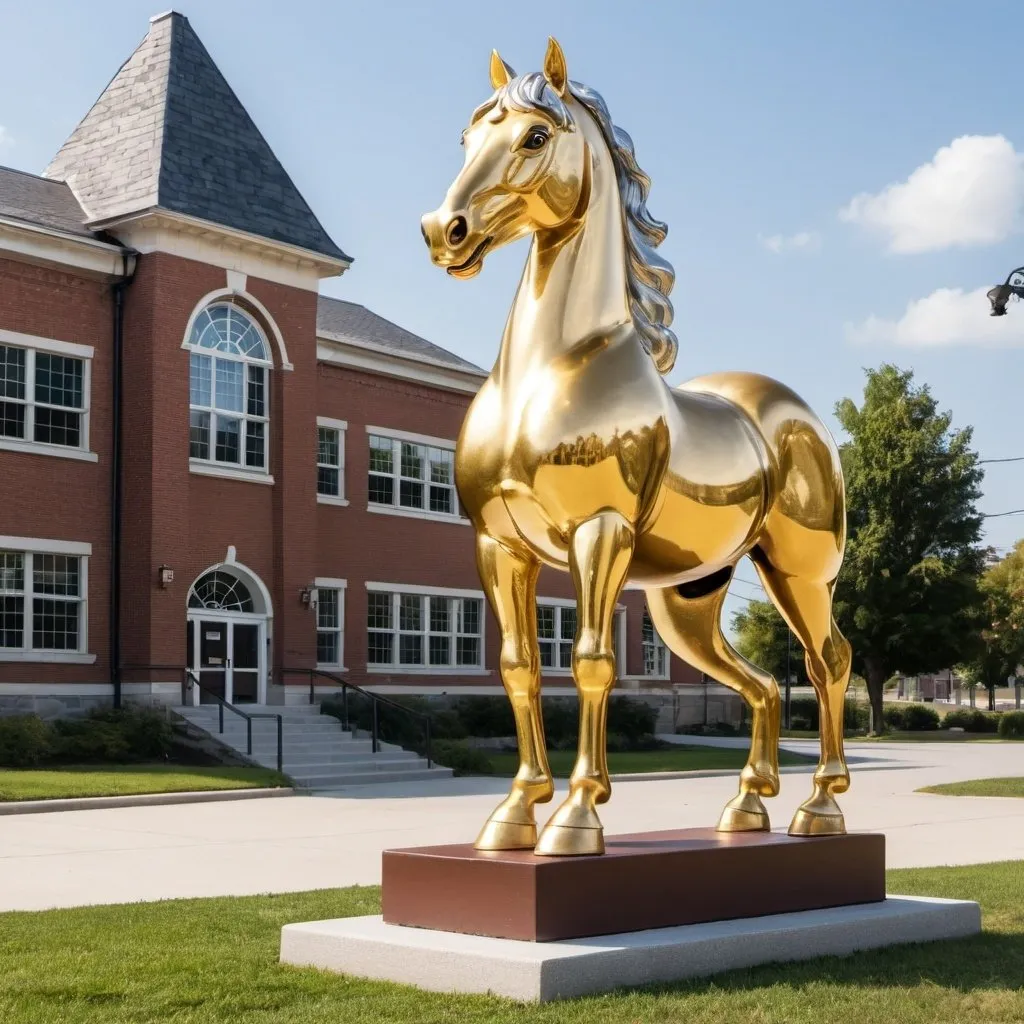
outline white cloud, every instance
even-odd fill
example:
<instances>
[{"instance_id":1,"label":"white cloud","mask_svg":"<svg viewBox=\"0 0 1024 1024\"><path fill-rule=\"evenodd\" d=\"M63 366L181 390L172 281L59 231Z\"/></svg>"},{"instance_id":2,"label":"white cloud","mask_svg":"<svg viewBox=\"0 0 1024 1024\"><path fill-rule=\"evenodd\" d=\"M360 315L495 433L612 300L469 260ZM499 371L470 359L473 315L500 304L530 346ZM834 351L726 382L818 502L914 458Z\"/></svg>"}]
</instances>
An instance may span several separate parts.
<instances>
[{"instance_id":1,"label":"white cloud","mask_svg":"<svg viewBox=\"0 0 1024 1024\"><path fill-rule=\"evenodd\" d=\"M1008 347L1024 346L1024 305L1011 302L1007 316L990 317L990 304L986 296L989 285L970 291L961 289L941 288L922 298L911 301L898 321L871 316L859 325L846 324L847 339L857 344L888 343L909 347L951 347L955 346Z\"/></svg>"},{"instance_id":2,"label":"white cloud","mask_svg":"<svg viewBox=\"0 0 1024 1024\"><path fill-rule=\"evenodd\" d=\"M1024 218L1024 156L1003 136L964 135L938 151L932 160L915 169L904 182L891 184L877 194L861 193L839 213L840 219L887 233L890 252L917 253L957 247L996 244L1021 229Z\"/></svg>"},{"instance_id":3,"label":"white cloud","mask_svg":"<svg viewBox=\"0 0 1024 1024\"><path fill-rule=\"evenodd\" d=\"M785 251L796 250L814 251L820 247L821 239L817 232L802 231L790 236L778 234L766 237L759 235L758 240L766 248L773 252L780 254Z\"/></svg>"}]
</instances>

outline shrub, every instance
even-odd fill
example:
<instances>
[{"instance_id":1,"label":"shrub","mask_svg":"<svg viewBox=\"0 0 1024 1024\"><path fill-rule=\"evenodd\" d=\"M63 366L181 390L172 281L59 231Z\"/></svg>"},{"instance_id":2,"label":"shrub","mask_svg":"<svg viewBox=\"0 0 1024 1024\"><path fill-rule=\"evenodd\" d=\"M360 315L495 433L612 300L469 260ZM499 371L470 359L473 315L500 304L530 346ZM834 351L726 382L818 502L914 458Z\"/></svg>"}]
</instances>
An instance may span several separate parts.
<instances>
[{"instance_id":1,"label":"shrub","mask_svg":"<svg viewBox=\"0 0 1024 1024\"><path fill-rule=\"evenodd\" d=\"M941 723L941 728L948 729L956 727L961 728L968 732L981 733L996 733L999 726L999 714L987 713L978 709L965 708L952 711L945 716Z\"/></svg>"},{"instance_id":2,"label":"shrub","mask_svg":"<svg viewBox=\"0 0 1024 1024\"><path fill-rule=\"evenodd\" d=\"M57 720L53 726L52 754L55 759L67 762L137 762L164 759L170 752L174 739L172 727L164 715L153 709L133 707L120 709L95 709L84 719Z\"/></svg>"},{"instance_id":3,"label":"shrub","mask_svg":"<svg viewBox=\"0 0 1024 1024\"><path fill-rule=\"evenodd\" d=\"M1015 711L1002 714L999 719L998 726L998 734L1001 738L1010 739L1019 739L1024 738L1024 712L1020 711Z\"/></svg>"},{"instance_id":4,"label":"shrub","mask_svg":"<svg viewBox=\"0 0 1024 1024\"><path fill-rule=\"evenodd\" d=\"M462 735L482 738L507 737L516 735L515 723L511 703L504 694L492 696L469 696L459 698L451 708L451 714L461 723Z\"/></svg>"},{"instance_id":5,"label":"shrub","mask_svg":"<svg viewBox=\"0 0 1024 1024\"><path fill-rule=\"evenodd\" d=\"M443 739L432 743L432 757L437 764L454 769L456 776L469 775L489 775L494 773L494 766L486 752L469 746L463 742Z\"/></svg>"},{"instance_id":6,"label":"shrub","mask_svg":"<svg viewBox=\"0 0 1024 1024\"><path fill-rule=\"evenodd\" d=\"M654 735L658 719L658 709L647 702L623 696L616 696L610 700L608 715L608 730L622 736L625 740L637 743L643 742Z\"/></svg>"},{"instance_id":7,"label":"shrub","mask_svg":"<svg viewBox=\"0 0 1024 1024\"><path fill-rule=\"evenodd\" d=\"M932 731L939 729L940 721L938 713L932 708L923 704L910 704L901 708L902 714L902 724L896 727L906 731Z\"/></svg>"},{"instance_id":8,"label":"shrub","mask_svg":"<svg viewBox=\"0 0 1024 1024\"><path fill-rule=\"evenodd\" d=\"M0 718L0 767L21 768L34 767L49 757L52 743L52 728L35 715L20 715Z\"/></svg>"},{"instance_id":9,"label":"shrub","mask_svg":"<svg viewBox=\"0 0 1024 1024\"><path fill-rule=\"evenodd\" d=\"M820 708L816 697L792 697L790 702L792 729L799 730L818 731L820 727ZM868 727L870 715L869 709L848 698L844 706L844 730L854 731Z\"/></svg>"}]
</instances>

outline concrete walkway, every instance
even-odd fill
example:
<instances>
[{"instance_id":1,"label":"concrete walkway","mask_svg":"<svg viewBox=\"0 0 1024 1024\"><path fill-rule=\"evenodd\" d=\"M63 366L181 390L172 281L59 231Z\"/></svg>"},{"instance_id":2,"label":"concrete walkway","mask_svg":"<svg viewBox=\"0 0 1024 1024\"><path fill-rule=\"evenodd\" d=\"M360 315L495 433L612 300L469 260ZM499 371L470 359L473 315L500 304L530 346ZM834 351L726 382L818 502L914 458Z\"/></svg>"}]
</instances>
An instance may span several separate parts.
<instances>
[{"instance_id":1,"label":"concrete walkway","mask_svg":"<svg viewBox=\"0 0 1024 1024\"><path fill-rule=\"evenodd\" d=\"M492 778L360 787L328 796L279 798L226 803L72 811L0 818L0 911L187 897L283 892L380 882L380 852L386 848L470 841L507 788L508 782ZM1024 800L940 797L914 793L917 787L951 781L1024 774L1024 744L966 743L849 744L851 759L855 758L853 787L841 800L850 830L884 830L890 867L971 863L1024 858ZM619 782L602 815L609 834L713 824L736 788L736 772L716 777ZM783 775L782 794L768 803L775 827L784 829L799 802L810 793L809 771ZM817 742L787 741L785 747L817 753ZM542 821L553 807L542 808Z\"/></svg>"}]
</instances>

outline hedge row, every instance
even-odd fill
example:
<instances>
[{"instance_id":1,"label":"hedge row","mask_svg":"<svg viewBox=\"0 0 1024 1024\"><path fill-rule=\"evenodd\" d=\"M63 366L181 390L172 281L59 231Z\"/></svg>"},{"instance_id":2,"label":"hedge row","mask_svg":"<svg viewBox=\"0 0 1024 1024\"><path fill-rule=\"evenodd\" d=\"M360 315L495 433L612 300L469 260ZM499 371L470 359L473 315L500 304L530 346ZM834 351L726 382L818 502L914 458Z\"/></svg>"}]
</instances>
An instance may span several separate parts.
<instances>
[{"instance_id":1,"label":"hedge row","mask_svg":"<svg viewBox=\"0 0 1024 1024\"><path fill-rule=\"evenodd\" d=\"M169 754L173 744L173 730L166 717L151 709L130 707L119 710L95 708L87 717L46 722L34 714L0 717L0 767L29 768L47 764L126 763L162 760Z\"/></svg>"}]
</instances>

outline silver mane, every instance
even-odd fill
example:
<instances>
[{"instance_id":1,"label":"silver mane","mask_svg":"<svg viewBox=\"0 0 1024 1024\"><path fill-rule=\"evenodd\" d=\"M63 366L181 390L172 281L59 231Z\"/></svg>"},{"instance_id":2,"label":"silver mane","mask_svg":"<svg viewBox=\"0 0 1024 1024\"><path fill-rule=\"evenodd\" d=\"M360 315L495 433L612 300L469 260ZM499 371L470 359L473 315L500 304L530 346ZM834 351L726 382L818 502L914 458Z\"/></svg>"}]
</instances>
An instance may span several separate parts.
<instances>
[{"instance_id":1,"label":"silver mane","mask_svg":"<svg viewBox=\"0 0 1024 1024\"><path fill-rule=\"evenodd\" d=\"M652 181L637 164L632 140L625 131L614 125L604 100L597 92L583 84L569 81L569 91L597 123L613 158L624 217L627 282L631 314L641 343L661 373L669 373L675 362L678 345L675 334L670 330L674 312L669 296L676 277L672 266L655 251L667 235L667 225L652 218L645 206ZM524 112L537 108L547 114L562 128L572 126L572 119L566 105L539 71L515 77L474 114L474 121L496 106Z\"/></svg>"}]
</instances>

